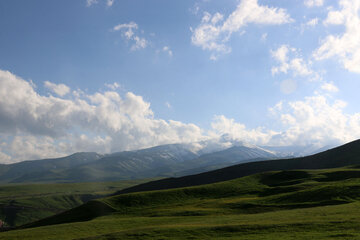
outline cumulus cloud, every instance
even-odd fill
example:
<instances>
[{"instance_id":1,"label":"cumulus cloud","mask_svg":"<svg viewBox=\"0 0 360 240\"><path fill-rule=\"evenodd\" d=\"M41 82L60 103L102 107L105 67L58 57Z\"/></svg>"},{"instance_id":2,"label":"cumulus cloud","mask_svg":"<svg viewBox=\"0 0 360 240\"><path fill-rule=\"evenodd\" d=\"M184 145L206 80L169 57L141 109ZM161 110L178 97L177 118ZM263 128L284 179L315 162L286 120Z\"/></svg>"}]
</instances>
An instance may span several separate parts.
<instances>
[{"instance_id":1,"label":"cumulus cloud","mask_svg":"<svg viewBox=\"0 0 360 240\"><path fill-rule=\"evenodd\" d=\"M287 74L290 70L294 76L308 76L314 73L313 72L310 68L308 63L306 63L303 58L299 57L299 54L297 49L289 47L288 45L283 45L278 48L279 49L273 50L271 52L272 57L281 65L274 67L272 67L271 71L273 75L280 73L284 73Z\"/></svg>"},{"instance_id":2,"label":"cumulus cloud","mask_svg":"<svg viewBox=\"0 0 360 240\"><path fill-rule=\"evenodd\" d=\"M216 116L211 125L211 129L206 131L194 124L171 120L165 120L156 118L148 102L141 97L130 92L123 95L113 91L99 92L91 94L80 93L67 98L39 95L31 83L7 71L0 71L0 162L11 162L30 159L57 157L80 151L95 151L101 153L136 149L171 143L192 143L219 137L225 135L229 138L259 145L298 145L317 144L321 146L329 144L344 143L360 137L360 113L349 114L345 113L346 102L335 99L328 94L338 89L331 83L324 84L321 88L328 92L324 95L310 96L298 101L280 102L268 110L279 124L277 130L268 129L263 127L251 128L222 115Z\"/></svg>"},{"instance_id":3,"label":"cumulus cloud","mask_svg":"<svg viewBox=\"0 0 360 240\"><path fill-rule=\"evenodd\" d=\"M135 33L138 29L138 25L134 22L129 22L131 23L119 24L117 25L112 28L112 31L116 32L117 31L121 31L122 33L123 38L127 40L128 41L132 42L131 50L133 51L146 48L148 44L148 41L144 38L140 37L136 34Z\"/></svg>"},{"instance_id":4,"label":"cumulus cloud","mask_svg":"<svg viewBox=\"0 0 360 240\"><path fill-rule=\"evenodd\" d=\"M323 6L324 2L324 0L305 0L304 2L305 6L310 7L318 7Z\"/></svg>"},{"instance_id":5,"label":"cumulus cloud","mask_svg":"<svg viewBox=\"0 0 360 240\"><path fill-rule=\"evenodd\" d=\"M64 99L60 97L39 95L30 83L7 71L0 70L0 107L0 138L5 140L5 136L11 135L16 137L9 144L8 151L13 160L22 160L32 158L40 158L68 154L78 151L91 151L108 152L135 149L168 143L199 141L203 138L202 131L198 126L171 120L167 121L155 118L148 102L141 97L129 92L122 96L116 92L110 91L102 93L95 93L91 95L79 94L70 99Z\"/></svg>"},{"instance_id":6,"label":"cumulus cloud","mask_svg":"<svg viewBox=\"0 0 360 240\"><path fill-rule=\"evenodd\" d=\"M60 96L63 96L69 93L70 92L70 88L67 86L63 84L58 84L52 83L48 81L45 81L44 84L45 87L47 88L51 91L55 93Z\"/></svg>"},{"instance_id":7,"label":"cumulus cloud","mask_svg":"<svg viewBox=\"0 0 360 240\"><path fill-rule=\"evenodd\" d=\"M235 120L227 118L222 115L218 116L214 116L216 117L211 125L212 131L210 135L215 136L221 136L226 135L235 140L241 140L260 145L267 144L270 140L272 136L277 133L273 131L266 130L260 127L255 129L248 129L244 124L235 122Z\"/></svg>"},{"instance_id":8,"label":"cumulus cloud","mask_svg":"<svg viewBox=\"0 0 360 240\"><path fill-rule=\"evenodd\" d=\"M325 82L322 86L321 84L321 89L329 92L333 92L334 93L339 91L339 89L331 82Z\"/></svg>"},{"instance_id":9,"label":"cumulus cloud","mask_svg":"<svg viewBox=\"0 0 360 240\"><path fill-rule=\"evenodd\" d=\"M338 99L334 99L330 94L321 95L317 94L297 101L281 101L269 108L269 112L277 124L278 131L259 127L254 129L248 128L243 124L235 121L224 116L217 116L212 124L213 136L228 135L233 139L243 140L258 145L282 146L297 145L313 145L319 147L341 144L360 138L360 113L347 114L345 110L347 103Z\"/></svg>"},{"instance_id":10,"label":"cumulus cloud","mask_svg":"<svg viewBox=\"0 0 360 240\"><path fill-rule=\"evenodd\" d=\"M320 47L314 51L314 55L315 59L320 60L328 59L332 57L337 57L344 68L351 72L360 73L360 18L359 14L360 6L360 0L341 0L339 3L341 10L334 10L330 9L326 18L323 23L327 26L334 25L343 25L345 28L345 33L338 35L330 34L322 40L322 43Z\"/></svg>"},{"instance_id":11,"label":"cumulus cloud","mask_svg":"<svg viewBox=\"0 0 360 240\"><path fill-rule=\"evenodd\" d=\"M193 34L191 40L194 45L200 47L205 50L210 50L212 53L211 58L216 59L217 55L231 52L231 48L226 43L230 40L232 33L241 32L246 25L251 24L276 25L288 23L292 21L285 9L271 7L260 5L258 4L257 0L242 0L237 7L228 17L224 18L224 15L218 12L212 15L206 11L199 26L192 30Z\"/></svg>"},{"instance_id":12,"label":"cumulus cloud","mask_svg":"<svg viewBox=\"0 0 360 240\"><path fill-rule=\"evenodd\" d=\"M360 137L360 113L350 114L343 113L346 106L346 102L339 100L331 100L327 97L323 95L316 95L314 96L307 97L303 100L284 103L284 102L271 110L281 122L281 123L286 129L279 134L272 137L270 143L274 145L287 145L291 144L298 145L316 144L323 146L327 144L344 143L356 139Z\"/></svg>"}]
</instances>

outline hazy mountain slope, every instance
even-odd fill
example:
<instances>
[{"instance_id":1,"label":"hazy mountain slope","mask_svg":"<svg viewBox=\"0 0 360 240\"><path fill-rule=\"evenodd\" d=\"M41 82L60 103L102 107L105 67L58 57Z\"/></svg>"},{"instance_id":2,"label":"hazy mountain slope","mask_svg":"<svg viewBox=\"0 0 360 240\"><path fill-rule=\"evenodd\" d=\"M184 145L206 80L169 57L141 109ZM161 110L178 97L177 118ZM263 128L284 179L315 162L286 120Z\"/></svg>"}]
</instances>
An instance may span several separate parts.
<instances>
[{"instance_id":1,"label":"hazy mountain slope","mask_svg":"<svg viewBox=\"0 0 360 240\"><path fill-rule=\"evenodd\" d=\"M322 152L338 146L339 145L332 144L334 145L328 145L320 147L315 145L306 145L302 146L298 145L290 146L260 146L264 149L271 151L279 157L300 157L307 156Z\"/></svg>"},{"instance_id":2,"label":"hazy mountain slope","mask_svg":"<svg viewBox=\"0 0 360 240\"><path fill-rule=\"evenodd\" d=\"M117 193L124 193L155 190L175 188L199 185L229 180L261 172L282 170L301 169L318 169L333 168L352 165L360 165L360 140L355 141L327 151L306 157L290 159L272 160L256 162L250 162L199 174L175 178L169 178L142 184L123 190Z\"/></svg>"},{"instance_id":3,"label":"hazy mountain slope","mask_svg":"<svg viewBox=\"0 0 360 240\"><path fill-rule=\"evenodd\" d=\"M274 159L278 157L271 152L257 147L235 146L228 149L212 153L202 155L196 159L190 160L184 163L183 166L178 168L179 169L184 168L185 170L176 173L177 176L181 176L214 170L236 164L243 163L251 161L259 161L269 159Z\"/></svg>"},{"instance_id":4,"label":"hazy mountain slope","mask_svg":"<svg viewBox=\"0 0 360 240\"><path fill-rule=\"evenodd\" d=\"M83 152L81 153L76 153L66 157L50 159L37 160L27 161L6 165L0 165L0 182L9 182L13 181L18 178L22 178L27 179L26 175L27 176L37 176L41 173L48 172L58 172L67 169L75 167L79 165L91 163L98 160L104 156L94 152Z\"/></svg>"},{"instance_id":5,"label":"hazy mountain slope","mask_svg":"<svg viewBox=\"0 0 360 240\"><path fill-rule=\"evenodd\" d=\"M205 154L200 156L193 150L191 145L183 144L169 144L141 150L120 152L107 155L95 161L90 161L69 167L55 168L51 165L46 167L38 168L36 172L32 171L28 172L21 171L17 172L11 171L7 172L7 179L11 179L11 182L66 182L106 181L155 177L161 176L164 177L174 176L178 174L184 175L196 173L219 168L235 164L240 162L263 159L276 158L276 156L269 151L264 150L255 146L236 146L222 151ZM45 165L45 163L33 161L27 164L34 164ZM18 163L16 170L23 164ZM68 161L67 157L64 161Z\"/></svg>"},{"instance_id":6,"label":"hazy mountain slope","mask_svg":"<svg viewBox=\"0 0 360 240\"><path fill-rule=\"evenodd\" d=\"M173 144L169 145L164 145L147 149L132 151L128 151L110 154L105 156L97 161L88 162L88 163L63 169L60 171L45 171L41 174L26 174L13 180L13 182L30 182L53 181L68 181L73 182L96 181L103 181L118 180L138 178L152 177L173 171L172 167L177 164L197 157L198 155L192 152L182 145L180 144Z\"/></svg>"}]
</instances>

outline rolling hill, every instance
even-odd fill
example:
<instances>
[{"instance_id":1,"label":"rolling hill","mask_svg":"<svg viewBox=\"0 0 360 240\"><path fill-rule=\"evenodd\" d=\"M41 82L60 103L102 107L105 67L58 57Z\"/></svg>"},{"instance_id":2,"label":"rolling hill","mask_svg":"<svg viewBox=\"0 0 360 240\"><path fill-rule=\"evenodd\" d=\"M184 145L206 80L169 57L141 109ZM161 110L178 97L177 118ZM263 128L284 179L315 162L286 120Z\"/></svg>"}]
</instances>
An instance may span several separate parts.
<instances>
[{"instance_id":1,"label":"rolling hill","mask_svg":"<svg viewBox=\"0 0 360 240\"><path fill-rule=\"evenodd\" d=\"M81 206L65 212L21 227L16 230L0 233L0 239L10 240L15 239L120 239L312 239L356 239L360 237L359 223L360 203L360 170L356 168L337 168L325 170L298 170L265 172L227 181L199 186L157 191L123 194L91 201Z\"/></svg>"},{"instance_id":2,"label":"rolling hill","mask_svg":"<svg viewBox=\"0 0 360 240\"><path fill-rule=\"evenodd\" d=\"M198 174L176 178L168 178L146 183L123 190L117 193L117 194L134 192L167 189L185 187L212 183L229 180L267 171L291 170L296 169L320 169L333 168L354 165L360 165L360 139L320 153L305 157L286 159L272 160L252 162L236 165L216 170Z\"/></svg>"}]
</instances>

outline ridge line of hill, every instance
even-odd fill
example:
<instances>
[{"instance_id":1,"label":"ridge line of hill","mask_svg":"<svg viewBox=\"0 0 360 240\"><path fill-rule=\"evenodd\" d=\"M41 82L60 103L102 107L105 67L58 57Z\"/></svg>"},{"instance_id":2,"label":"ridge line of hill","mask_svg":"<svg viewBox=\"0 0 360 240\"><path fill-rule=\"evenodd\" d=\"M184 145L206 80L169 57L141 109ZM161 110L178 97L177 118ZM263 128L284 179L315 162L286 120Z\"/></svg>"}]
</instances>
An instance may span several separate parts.
<instances>
[{"instance_id":1,"label":"ridge line of hill","mask_svg":"<svg viewBox=\"0 0 360 240\"><path fill-rule=\"evenodd\" d=\"M355 165L360 165L360 139L341 146L319 153L310 156L297 158L271 160L245 163L207 172L198 174L174 178L167 178L138 185L116 192L114 195L127 193L167 189L177 188L207 184L238 178L261 172L285 170L306 169L321 169L334 168Z\"/></svg>"}]
</instances>

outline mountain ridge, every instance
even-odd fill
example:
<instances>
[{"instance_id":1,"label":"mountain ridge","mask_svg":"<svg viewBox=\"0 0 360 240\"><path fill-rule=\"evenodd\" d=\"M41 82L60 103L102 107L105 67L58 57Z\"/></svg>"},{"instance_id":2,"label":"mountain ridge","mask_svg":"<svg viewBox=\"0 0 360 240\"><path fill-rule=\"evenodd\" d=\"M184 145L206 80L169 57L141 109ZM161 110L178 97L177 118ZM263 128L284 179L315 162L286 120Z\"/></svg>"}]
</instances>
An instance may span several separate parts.
<instances>
[{"instance_id":1,"label":"mountain ridge","mask_svg":"<svg viewBox=\"0 0 360 240\"><path fill-rule=\"evenodd\" d=\"M155 177L160 177L181 176L203 172L221 168L240 163L280 158L272 151L245 142L228 139L224 135L221 139L183 144L169 144L131 151L116 152L111 154L100 154L93 152L85 152L77 153L64 157L51 159L23 161L23 162L5 165L0 165L0 182L7 183L42 182L80 182L103 181L109 181Z\"/></svg>"},{"instance_id":2,"label":"mountain ridge","mask_svg":"<svg viewBox=\"0 0 360 240\"><path fill-rule=\"evenodd\" d=\"M306 157L260 161L240 164L203 173L175 178L167 178L142 184L122 190L113 195L119 194L137 192L159 190L193 186L201 185L230 180L262 172L301 169L321 169L341 167L355 165L360 165L360 140L357 140L332 149Z\"/></svg>"}]
</instances>

